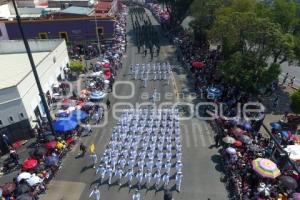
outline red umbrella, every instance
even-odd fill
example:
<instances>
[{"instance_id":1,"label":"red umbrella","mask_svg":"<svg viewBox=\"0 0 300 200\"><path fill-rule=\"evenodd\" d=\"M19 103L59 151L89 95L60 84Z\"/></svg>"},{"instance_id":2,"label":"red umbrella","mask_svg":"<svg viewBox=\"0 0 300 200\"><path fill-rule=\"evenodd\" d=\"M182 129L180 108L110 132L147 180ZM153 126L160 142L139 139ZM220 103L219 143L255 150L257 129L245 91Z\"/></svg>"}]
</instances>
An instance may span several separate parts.
<instances>
[{"instance_id":1,"label":"red umbrella","mask_svg":"<svg viewBox=\"0 0 300 200\"><path fill-rule=\"evenodd\" d=\"M12 182L11 183L7 183L2 186L1 187L3 196L10 195L16 188L16 184Z\"/></svg>"},{"instance_id":2,"label":"red umbrella","mask_svg":"<svg viewBox=\"0 0 300 200\"><path fill-rule=\"evenodd\" d=\"M37 166L38 162L37 160L29 158L30 159L27 159L24 161L22 166L24 170L29 170L35 168Z\"/></svg>"},{"instance_id":3,"label":"red umbrella","mask_svg":"<svg viewBox=\"0 0 300 200\"><path fill-rule=\"evenodd\" d=\"M111 79L109 78L113 75L112 74L110 71L106 71L105 74L106 79Z\"/></svg>"},{"instance_id":4,"label":"red umbrella","mask_svg":"<svg viewBox=\"0 0 300 200\"><path fill-rule=\"evenodd\" d=\"M236 140L233 144L237 147L241 147L242 146L242 142L238 140Z\"/></svg>"},{"instance_id":5,"label":"red umbrella","mask_svg":"<svg viewBox=\"0 0 300 200\"><path fill-rule=\"evenodd\" d=\"M51 141L45 144L45 148L50 149L55 149L55 148L57 144L57 142L55 141Z\"/></svg>"},{"instance_id":6,"label":"red umbrella","mask_svg":"<svg viewBox=\"0 0 300 200\"><path fill-rule=\"evenodd\" d=\"M74 144L76 140L72 137L71 137L67 139L66 142L68 145L73 144Z\"/></svg>"},{"instance_id":7,"label":"red umbrella","mask_svg":"<svg viewBox=\"0 0 300 200\"><path fill-rule=\"evenodd\" d=\"M205 63L198 61L194 61L192 64L193 67L197 69L201 69L205 67Z\"/></svg>"}]
</instances>

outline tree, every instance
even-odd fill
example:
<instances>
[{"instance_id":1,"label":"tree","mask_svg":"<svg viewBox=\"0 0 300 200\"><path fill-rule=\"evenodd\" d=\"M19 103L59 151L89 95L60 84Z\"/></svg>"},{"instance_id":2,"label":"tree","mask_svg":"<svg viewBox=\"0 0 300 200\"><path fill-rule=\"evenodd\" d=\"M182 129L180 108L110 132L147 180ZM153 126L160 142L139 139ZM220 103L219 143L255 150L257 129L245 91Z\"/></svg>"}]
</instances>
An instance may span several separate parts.
<instances>
[{"instance_id":1,"label":"tree","mask_svg":"<svg viewBox=\"0 0 300 200\"><path fill-rule=\"evenodd\" d=\"M196 0L198 1L193 1L193 2L190 7L191 13L194 18L194 19L191 23L191 27L193 28L194 32L193 32L195 40L201 43L206 43L208 38L207 37L207 33L213 24L216 18L215 15L216 10L223 5L223 1L221 0Z\"/></svg>"},{"instance_id":2,"label":"tree","mask_svg":"<svg viewBox=\"0 0 300 200\"><path fill-rule=\"evenodd\" d=\"M79 72L84 70L84 66L82 62L83 61L76 60L74 60L70 62L70 69L73 71Z\"/></svg>"},{"instance_id":3,"label":"tree","mask_svg":"<svg viewBox=\"0 0 300 200\"><path fill-rule=\"evenodd\" d=\"M293 111L294 112L298 114L300 114L300 90L299 90L295 92L291 95L291 98L292 102L291 107Z\"/></svg>"}]
</instances>

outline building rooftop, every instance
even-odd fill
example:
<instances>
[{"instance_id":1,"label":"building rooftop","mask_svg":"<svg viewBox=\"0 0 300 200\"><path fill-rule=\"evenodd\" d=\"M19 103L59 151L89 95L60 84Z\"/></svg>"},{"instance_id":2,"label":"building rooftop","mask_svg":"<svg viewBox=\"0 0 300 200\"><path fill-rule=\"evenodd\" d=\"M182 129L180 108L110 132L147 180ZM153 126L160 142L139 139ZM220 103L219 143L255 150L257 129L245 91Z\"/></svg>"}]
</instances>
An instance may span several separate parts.
<instances>
[{"instance_id":1,"label":"building rooftop","mask_svg":"<svg viewBox=\"0 0 300 200\"><path fill-rule=\"evenodd\" d=\"M98 2L95 6L96 13L98 11L104 11L108 12L111 8L112 7L112 3L111 1L109 2L99 1L101 2Z\"/></svg>"},{"instance_id":2,"label":"building rooftop","mask_svg":"<svg viewBox=\"0 0 300 200\"><path fill-rule=\"evenodd\" d=\"M74 14L81 15L90 15L93 11L93 9L92 8L82 7L70 6L72 7L69 7L65 9L60 11L62 13Z\"/></svg>"},{"instance_id":3,"label":"building rooftop","mask_svg":"<svg viewBox=\"0 0 300 200\"><path fill-rule=\"evenodd\" d=\"M12 54L0 54L0 89L2 89L18 85L19 82L28 75L31 71L31 66L28 57L26 53L14 53ZM37 53L32 53L36 66L50 53L48 52L35 52Z\"/></svg>"},{"instance_id":4,"label":"building rooftop","mask_svg":"<svg viewBox=\"0 0 300 200\"><path fill-rule=\"evenodd\" d=\"M0 89L2 89L18 85L20 81L26 77L31 71L31 67L25 48L24 44L22 40L2 40L0 43ZM28 40L30 48L31 48L32 54L35 64L38 68L40 62L47 57L49 53L56 49L59 45L65 41L61 39L56 39L52 40Z\"/></svg>"}]
</instances>

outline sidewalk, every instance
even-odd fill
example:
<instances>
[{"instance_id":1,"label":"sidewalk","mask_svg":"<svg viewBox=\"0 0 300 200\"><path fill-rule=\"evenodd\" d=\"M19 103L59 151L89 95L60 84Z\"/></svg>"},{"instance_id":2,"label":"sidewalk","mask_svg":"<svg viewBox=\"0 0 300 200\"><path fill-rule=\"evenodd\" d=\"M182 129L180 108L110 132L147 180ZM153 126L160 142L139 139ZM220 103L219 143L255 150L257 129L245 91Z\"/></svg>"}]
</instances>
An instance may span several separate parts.
<instances>
[{"instance_id":1,"label":"sidewalk","mask_svg":"<svg viewBox=\"0 0 300 200\"><path fill-rule=\"evenodd\" d=\"M35 138L31 138L33 139L29 139L26 144L22 146L18 149L17 148L17 152L19 156L19 162L21 165L24 161L24 160L28 158L29 154L29 150L33 143L35 143ZM20 172L20 169L17 169L11 172L6 174L0 173L0 185L2 185L8 182L11 182L16 175ZM9 154L6 154L1 157L0 158L0 166L2 167L4 162L9 156Z\"/></svg>"}]
</instances>

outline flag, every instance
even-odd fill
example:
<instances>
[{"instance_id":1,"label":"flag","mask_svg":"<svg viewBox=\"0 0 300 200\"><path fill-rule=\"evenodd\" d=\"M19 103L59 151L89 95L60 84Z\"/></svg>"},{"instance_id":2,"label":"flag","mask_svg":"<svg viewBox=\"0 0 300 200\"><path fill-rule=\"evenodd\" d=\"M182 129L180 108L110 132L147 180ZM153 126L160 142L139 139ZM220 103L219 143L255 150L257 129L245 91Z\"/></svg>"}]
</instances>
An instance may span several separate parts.
<instances>
[{"instance_id":1,"label":"flag","mask_svg":"<svg viewBox=\"0 0 300 200\"><path fill-rule=\"evenodd\" d=\"M92 144L90 146L90 151L91 153L95 153L95 146L96 145Z\"/></svg>"}]
</instances>

